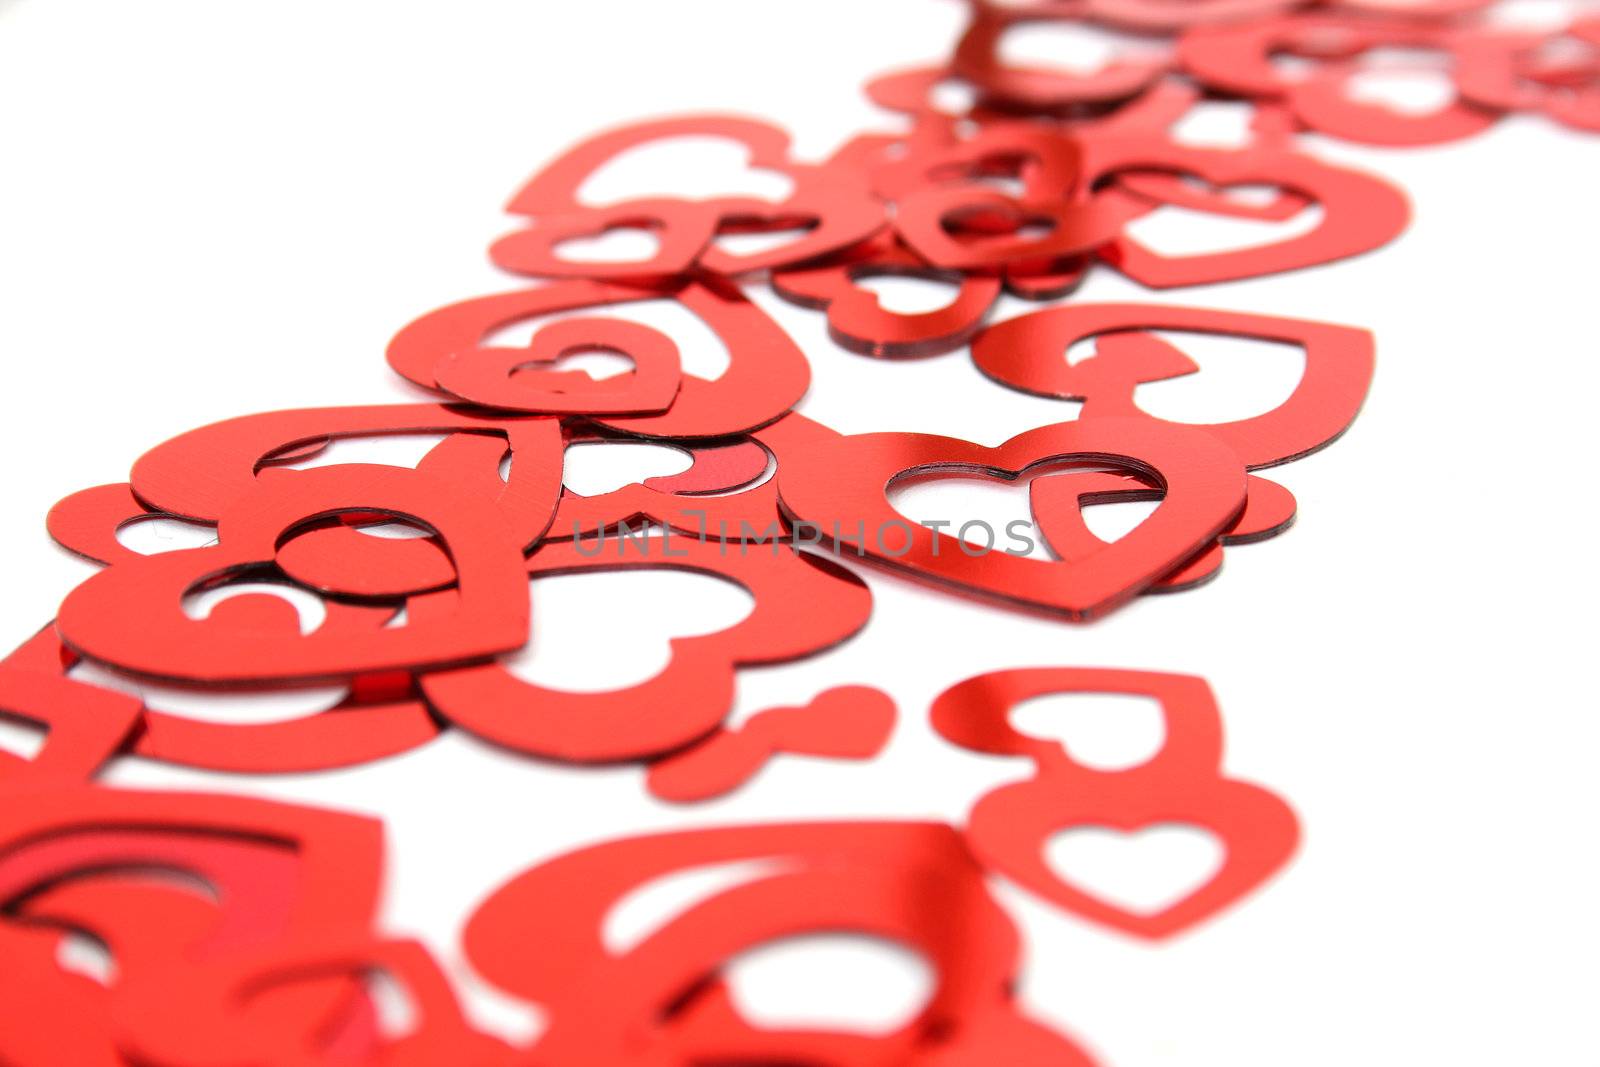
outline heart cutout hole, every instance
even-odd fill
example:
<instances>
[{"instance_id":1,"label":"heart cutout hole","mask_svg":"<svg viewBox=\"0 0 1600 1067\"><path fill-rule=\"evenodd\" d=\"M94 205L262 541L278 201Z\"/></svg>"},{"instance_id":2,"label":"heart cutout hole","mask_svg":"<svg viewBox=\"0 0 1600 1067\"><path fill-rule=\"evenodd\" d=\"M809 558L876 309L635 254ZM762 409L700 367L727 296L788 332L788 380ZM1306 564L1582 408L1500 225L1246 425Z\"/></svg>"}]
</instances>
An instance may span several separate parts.
<instances>
[{"instance_id":1,"label":"heart cutout hole","mask_svg":"<svg viewBox=\"0 0 1600 1067\"><path fill-rule=\"evenodd\" d=\"M536 374L547 377L553 374L577 373L595 382L617 377L634 371L637 365L626 353L607 348L593 347L568 351L552 362L532 362L519 365L511 369L513 378L528 374ZM551 391L560 391L559 386L553 386Z\"/></svg>"},{"instance_id":2,"label":"heart cutout hole","mask_svg":"<svg viewBox=\"0 0 1600 1067\"><path fill-rule=\"evenodd\" d=\"M1131 694L1074 692L1042 695L1017 704L1007 716L1013 727L1032 738L1056 740L1076 763L1100 771L1123 771L1142 765L1154 757L1166 742L1162 705L1153 698Z\"/></svg>"},{"instance_id":3,"label":"heart cutout hole","mask_svg":"<svg viewBox=\"0 0 1600 1067\"><path fill-rule=\"evenodd\" d=\"M1130 500L1120 500L1102 503L1095 503L1082 507L1083 523L1095 537L1104 542L1112 543L1128 535L1154 513L1160 505L1160 501Z\"/></svg>"},{"instance_id":4,"label":"heart cutout hole","mask_svg":"<svg viewBox=\"0 0 1600 1067\"><path fill-rule=\"evenodd\" d=\"M669 568L607 571L541 576L530 582L532 640L520 651L500 661L511 674L533 684L569 692L601 692L624 688L648 680L665 668L672 658L671 640L720 631L738 623L754 610L754 599L742 586L716 577ZM626 558L640 550L625 537L608 536L602 550L607 556ZM592 655L596 639L604 641L607 655L598 659Z\"/></svg>"},{"instance_id":5,"label":"heart cutout hole","mask_svg":"<svg viewBox=\"0 0 1600 1067\"><path fill-rule=\"evenodd\" d=\"M123 524L115 532L116 541L127 548L144 556L179 550L204 547L216 544L218 540L216 526L182 520L162 515L157 515Z\"/></svg>"},{"instance_id":6,"label":"heart cutout hole","mask_svg":"<svg viewBox=\"0 0 1600 1067\"><path fill-rule=\"evenodd\" d=\"M1135 915L1156 915L1177 904L1210 881L1221 868L1226 852L1220 840L1210 832L1189 824L1158 824L1127 832L1100 826L1073 827L1056 835L1045 845L1045 860L1061 880Z\"/></svg>"},{"instance_id":7,"label":"heart cutout hole","mask_svg":"<svg viewBox=\"0 0 1600 1067\"><path fill-rule=\"evenodd\" d=\"M1194 332L1156 330L1147 332L1171 345L1201 368L1198 372L1136 385L1133 400L1140 409L1157 418L1198 425L1225 423L1257 417L1278 408L1293 395L1303 376L1306 364L1304 348L1297 345L1254 338Z\"/></svg>"},{"instance_id":8,"label":"heart cutout hole","mask_svg":"<svg viewBox=\"0 0 1600 1067\"><path fill-rule=\"evenodd\" d=\"M990 475L939 472L913 473L898 478L889 485L886 496L891 506L909 522L933 528L962 542L961 551L976 556L992 551L1048 561L1057 559L1034 520L1030 501L1030 489L1033 479L1066 472L1086 472L1107 469L1080 461L1042 463L1028 469L1013 479ZM885 538L898 545L905 535L886 530ZM869 543L874 534L868 530Z\"/></svg>"},{"instance_id":9,"label":"heart cutout hole","mask_svg":"<svg viewBox=\"0 0 1600 1067\"><path fill-rule=\"evenodd\" d=\"M1156 253L1167 256L1189 256L1235 251L1288 241L1306 235L1322 223L1323 210L1320 204L1312 203L1285 220L1265 220L1212 213L1166 204L1126 224L1123 232Z\"/></svg>"},{"instance_id":10,"label":"heart cutout hole","mask_svg":"<svg viewBox=\"0 0 1600 1067\"><path fill-rule=\"evenodd\" d=\"M679 474L691 468L693 458L682 450L663 445L613 441L573 443L566 448L563 458L563 486L585 497L602 495L651 478Z\"/></svg>"},{"instance_id":11,"label":"heart cutout hole","mask_svg":"<svg viewBox=\"0 0 1600 1067\"><path fill-rule=\"evenodd\" d=\"M1011 481L993 477L948 475L911 477L893 483L887 494L890 504L909 521L921 525L943 524L934 527L940 532L960 539L974 555L996 550L1043 560L1055 559L1034 526L1029 500L1029 479L1026 475Z\"/></svg>"},{"instance_id":12,"label":"heart cutout hole","mask_svg":"<svg viewBox=\"0 0 1600 1067\"><path fill-rule=\"evenodd\" d=\"M570 262L645 262L657 255L660 250L660 239L650 230L638 227L619 226L610 228L596 235L571 237L557 243L553 251L561 259Z\"/></svg>"},{"instance_id":13,"label":"heart cutout hole","mask_svg":"<svg viewBox=\"0 0 1600 1067\"><path fill-rule=\"evenodd\" d=\"M1193 147L1208 148L1243 149L1254 141L1252 125L1256 115L1255 105L1241 101L1217 101L1203 100L1193 106L1170 127L1170 136L1176 142Z\"/></svg>"},{"instance_id":14,"label":"heart cutout hole","mask_svg":"<svg viewBox=\"0 0 1600 1067\"><path fill-rule=\"evenodd\" d=\"M878 1036L890 1034L912 1022L928 1003L934 986L932 971L920 955L898 944L871 937L823 934L788 938L754 948L735 957L724 970L734 1004L740 1015L764 1030L824 1029Z\"/></svg>"}]
</instances>

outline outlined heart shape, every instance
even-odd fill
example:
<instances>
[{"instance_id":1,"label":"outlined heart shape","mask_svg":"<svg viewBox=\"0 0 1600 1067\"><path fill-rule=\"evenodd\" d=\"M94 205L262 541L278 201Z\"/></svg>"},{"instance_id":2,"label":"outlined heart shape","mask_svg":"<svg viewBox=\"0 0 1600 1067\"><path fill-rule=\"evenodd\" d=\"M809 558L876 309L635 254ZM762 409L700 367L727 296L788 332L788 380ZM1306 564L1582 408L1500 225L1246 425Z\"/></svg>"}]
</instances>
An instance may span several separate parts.
<instances>
[{"instance_id":1,"label":"outlined heart shape","mask_svg":"<svg viewBox=\"0 0 1600 1067\"><path fill-rule=\"evenodd\" d=\"M966 679L940 693L931 708L930 721L943 738L973 752L1031 757L1037 769L1034 778L997 788L981 797L968 816L967 837L980 861L1063 909L1135 936L1159 940L1193 927L1240 899L1285 864L1299 842L1299 823L1287 803L1266 789L1221 777L1223 734L1220 713L1207 682L1194 676L1116 669L1050 667L998 671ZM1103 827L1128 832L1169 824L1196 826L1211 831L1226 847L1225 861L1209 880L1162 910L1144 914L1115 905L1060 878L1046 860L1045 845L1054 835L1072 828ZM1101 771L1076 762L1063 744L1022 733L1008 718L1017 705L1036 697L1064 693L1104 693L1153 697L1161 706L1165 736L1160 750L1146 761L1125 770Z\"/></svg>"},{"instance_id":2,"label":"outlined heart shape","mask_svg":"<svg viewBox=\"0 0 1600 1067\"><path fill-rule=\"evenodd\" d=\"M1208 544L1234 520L1244 503L1246 474L1228 446L1200 430L1141 419L1104 418L1052 425L1025 432L994 448L940 436L905 433L840 436L794 415L757 435L778 456L779 501L792 521L808 523L840 549L849 543L857 555L914 578L1024 608L1080 621L1106 612L1125 602ZM962 540L909 522L888 502L886 491L902 477L948 472L1013 480L1023 472L1049 464L1070 463L1117 466L1152 477L1165 491L1162 505L1133 532L1076 563L1061 563L990 551L975 556ZM889 543L905 545L904 551L892 551Z\"/></svg>"},{"instance_id":3,"label":"outlined heart shape","mask_svg":"<svg viewBox=\"0 0 1600 1067\"><path fill-rule=\"evenodd\" d=\"M676 301L704 322L727 348L729 367L713 381L686 374L668 411L652 415L595 415L594 421L617 430L644 437L718 437L743 433L782 417L805 393L810 383L810 365L799 348L780 326L730 282L708 276L658 291L591 281L573 281L474 298L436 309L406 325L391 341L386 354L390 367L407 379L428 389L440 390L435 371L441 361L458 354L481 351L486 340L499 329L562 312L662 299Z\"/></svg>"},{"instance_id":4,"label":"outlined heart shape","mask_svg":"<svg viewBox=\"0 0 1600 1067\"><path fill-rule=\"evenodd\" d=\"M1185 307L1138 304L1080 304L1044 309L1001 322L982 331L972 345L972 359L983 373L1004 385L1032 394L1084 401L1080 420L1136 416L1174 426L1139 409L1133 396L1138 385L1198 372L1199 367L1175 346L1142 331L1156 329L1227 335L1297 345L1305 350L1305 369L1293 393L1283 404L1261 415L1233 422L1195 425L1230 446L1249 470L1285 463L1324 448L1349 428L1365 399L1375 368L1374 337L1365 329L1270 316ZM1097 338L1096 354L1069 366L1066 354L1071 345L1087 338Z\"/></svg>"}]
</instances>

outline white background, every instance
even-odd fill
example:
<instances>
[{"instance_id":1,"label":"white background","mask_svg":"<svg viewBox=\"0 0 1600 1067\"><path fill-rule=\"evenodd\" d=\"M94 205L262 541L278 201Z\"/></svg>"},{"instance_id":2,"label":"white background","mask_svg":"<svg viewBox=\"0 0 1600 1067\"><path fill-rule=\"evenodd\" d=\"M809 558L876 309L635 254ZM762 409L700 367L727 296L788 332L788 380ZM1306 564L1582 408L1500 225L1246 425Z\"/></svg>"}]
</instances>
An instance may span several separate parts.
<instances>
[{"instance_id":1,"label":"white background","mask_svg":"<svg viewBox=\"0 0 1600 1067\"><path fill-rule=\"evenodd\" d=\"M963 754L935 739L924 719L932 695L972 673L1025 665L1126 666L1200 673L1213 683L1227 720L1229 771L1286 795L1305 823L1303 849L1288 871L1222 918L1158 948L1091 926L999 885L1029 938L1025 1001L1114 1066L1594 1063L1594 955L1600 946L1593 826L1600 799L1592 677L1594 389L1600 142L1522 117L1461 145L1392 151L1310 141L1311 150L1388 174L1415 198L1415 224L1379 254L1287 276L1155 295L1102 270L1075 299L1173 302L1366 325L1379 336L1378 373L1366 411L1335 447L1278 472L1301 501L1300 523L1281 540L1230 551L1222 579L1197 592L1145 600L1088 629L1021 617L870 574L876 613L866 634L816 661L740 675L740 715L846 683L878 684L898 699L903 721L886 756L871 764L781 760L732 798L686 809L649 801L638 769L568 770L503 754L458 733L375 767L249 781L153 766L119 766L113 783L249 791L383 815L392 845L388 928L424 937L465 982L456 930L478 899L529 863L583 843L654 828L820 817L960 817L988 787L1028 775L1024 763ZM6 584L0 639L9 648L33 632L89 568L52 546L42 528L48 505L73 489L123 479L137 454L180 430L248 411L409 398L381 357L391 332L433 306L516 285L487 266L483 248L508 226L498 207L529 172L581 135L636 116L735 109L786 124L809 159L858 130L891 127L857 92L867 75L944 56L958 29L961 6L938 0L540 4L0 2L0 276ZM978 375L963 352L920 364L879 364L832 347L817 316L757 292L754 296L804 344L815 370L803 412L845 431L920 430L991 442L1071 415L1074 406L1012 394ZM673 631L650 608L683 591L669 580L623 605L624 586L539 598L535 625L561 643L540 667L578 687L649 675ZM916 992L913 969L835 948L831 957L762 960L739 977L751 1005L880 1012ZM1288 392L1281 360L1208 349L1207 374L1141 398L1164 413L1252 414ZM954 488L924 502L955 517L1024 515L1020 495ZM1136 715L1079 722L1076 746L1115 745ZM470 1003L492 1025L515 1028L517 1013L474 986ZM705 630L729 607L693 588ZM689 353L689 366L715 367L716 352Z\"/></svg>"}]
</instances>

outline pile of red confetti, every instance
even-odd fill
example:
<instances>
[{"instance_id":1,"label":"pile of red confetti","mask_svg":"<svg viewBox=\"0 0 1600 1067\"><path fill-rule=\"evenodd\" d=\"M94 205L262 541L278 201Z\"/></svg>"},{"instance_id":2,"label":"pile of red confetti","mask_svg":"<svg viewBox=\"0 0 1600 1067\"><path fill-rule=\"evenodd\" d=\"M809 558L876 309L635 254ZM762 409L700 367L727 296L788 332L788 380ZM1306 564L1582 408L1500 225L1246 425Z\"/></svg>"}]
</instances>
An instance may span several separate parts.
<instances>
[{"instance_id":1,"label":"pile of red confetti","mask_svg":"<svg viewBox=\"0 0 1600 1067\"><path fill-rule=\"evenodd\" d=\"M730 792L781 752L868 760L888 741L897 708L883 691L851 684L725 728L738 668L805 658L848 640L870 622L872 594L852 567L882 567L935 588L1077 623L1144 593L1184 589L1216 576L1225 547L1278 535L1294 521L1295 498L1258 472L1328 446L1356 417L1374 372L1373 338L1358 327L1155 304L1056 303L986 327L1000 294L1060 302L1093 270L1115 270L1152 289L1225 282L1313 266L1379 248L1406 227L1407 199L1383 178L1323 162L1296 144L1301 130L1379 144L1430 144L1474 134L1514 110L1600 130L1600 19L1545 36L1493 30L1479 0L1046 0L1021 6L978 3L948 65L880 76L866 90L904 129L856 136L820 165L795 162L782 129L753 119L706 116L647 122L593 137L544 168L511 199L522 226L492 244L494 263L540 283L431 310L395 335L388 363L436 402L263 412L181 433L139 458L128 481L71 494L48 516L53 538L105 567L67 595L54 622L0 664L0 711L49 731L37 758L0 761L0 1061L10 1067L335 1067L339 1065L1070 1065L1090 1062L1070 1040L1028 1019L1015 1002L1020 939L985 883L999 873L1080 918L1152 939L1187 931L1262 885L1294 852L1298 822L1279 796L1221 775L1222 722L1207 685L1195 677L1044 665L985 674L949 688L930 709L934 728L956 747L1032 759L1036 775L983 796L966 823L831 822L699 830L602 843L533 868L492 893L466 925L466 956L495 987L542 1008L549 1025L530 1048L478 1032L426 950L377 930L382 828L364 818L236 797L129 792L92 784L107 763L128 755L229 772L285 772L377 761L457 727L529 756L580 763L645 761L653 794L684 803ZM747 589L756 607L733 627L674 642L672 662L647 682L603 693L570 693L518 679L503 662L530 642L528 581L541 575L667 568L717 576ZM1083 403L1077 418L1022 433L996 448L924 433L840 434L794 411L811 382L807 356L740 288L758 284L824 314L837 344L869 358L916 359L963 349L999 386ZM763 1029L741 1016L721 973L734 955L781 938L826 930L887 938L917 951L937 973L933 997L912 1022L888 1035ZM1043 842L1071 826L1140 827L1173 821L1207 828L1227 846L1223 866L1192 894L1154 915L1130 912L1063 881L1044 861ZM1156 419L1133 404L1135 387L1195 371L1189 356L1151 331L1217 334L1300 345L1306 370L1289 400L1257 418L1202 427ZM788 198L646 199L593 208L576 195L587 176L625 150L685 134L728 138L794 183ZM1008 723L1018 702L1051 693L1126 693L1159 701L1167 737L1160 753L1130 770L1096 770ZM885 495L894 484L952 473L1028 480L1034 526L1050 555L1023 555L905 520ZM206 694L335 686L342 695L316 714L264 725L192 720L73 676L78 664ZM625 953L608 951L598 932L609 908L636 887L670 872L727 861L764 861L768 871L700 903ZM1165 205L1230 217L1280 221L1320 207L1309 232L1242 250L1170 257L1139 243L1127 224ZM1104 24L1161 45L1086 73L1005 64L999 45L1014 26L1058 19ZM1397 48L1434 53L1457 89L1452 103L1421 116L1353 100L1348 90L1370 53ZM562 486L566 447L616 439L665 443L690 457L689 470L587 497ZM686 373L673 339L607 309L673 300L721 338L731 363L715 380ZM1254 111L1248 148L1193 148L1169 135L1198 102L1221 96ZM336 439L440 434L417 467L305 462ZM948 306L918 315L886 311L862 280L906 274L956 283ZM215 544L147 555L123 546L118 531L159 516L215 527ZM563 242L619 229L650 230L657 249L647 260L563 259ZM1085 506L1121 499L1159 502L1129 534L1106 543L1083 520ZM71 936L94 938L115 962L103 981L63 968L58 949ZM416 1015L402 1034L380 1025L372 988L378 977L403 989ZM626 356L632 370L599 380L560 362L596 350ZM261 583L315 593L325 611L313 630ZM938 110L934 90L954 79L977 101L964 115ZM730 252L719 236L790 234L756 253ZM538 326L526 346L496 347L495 334L525 322ZM197 618L185 598L247 585ZM420 536L371 537L371 527L399 523ZM1083 340L1094 354L1069 364L1066 350Z\"/></svg>"}]
</instances>

